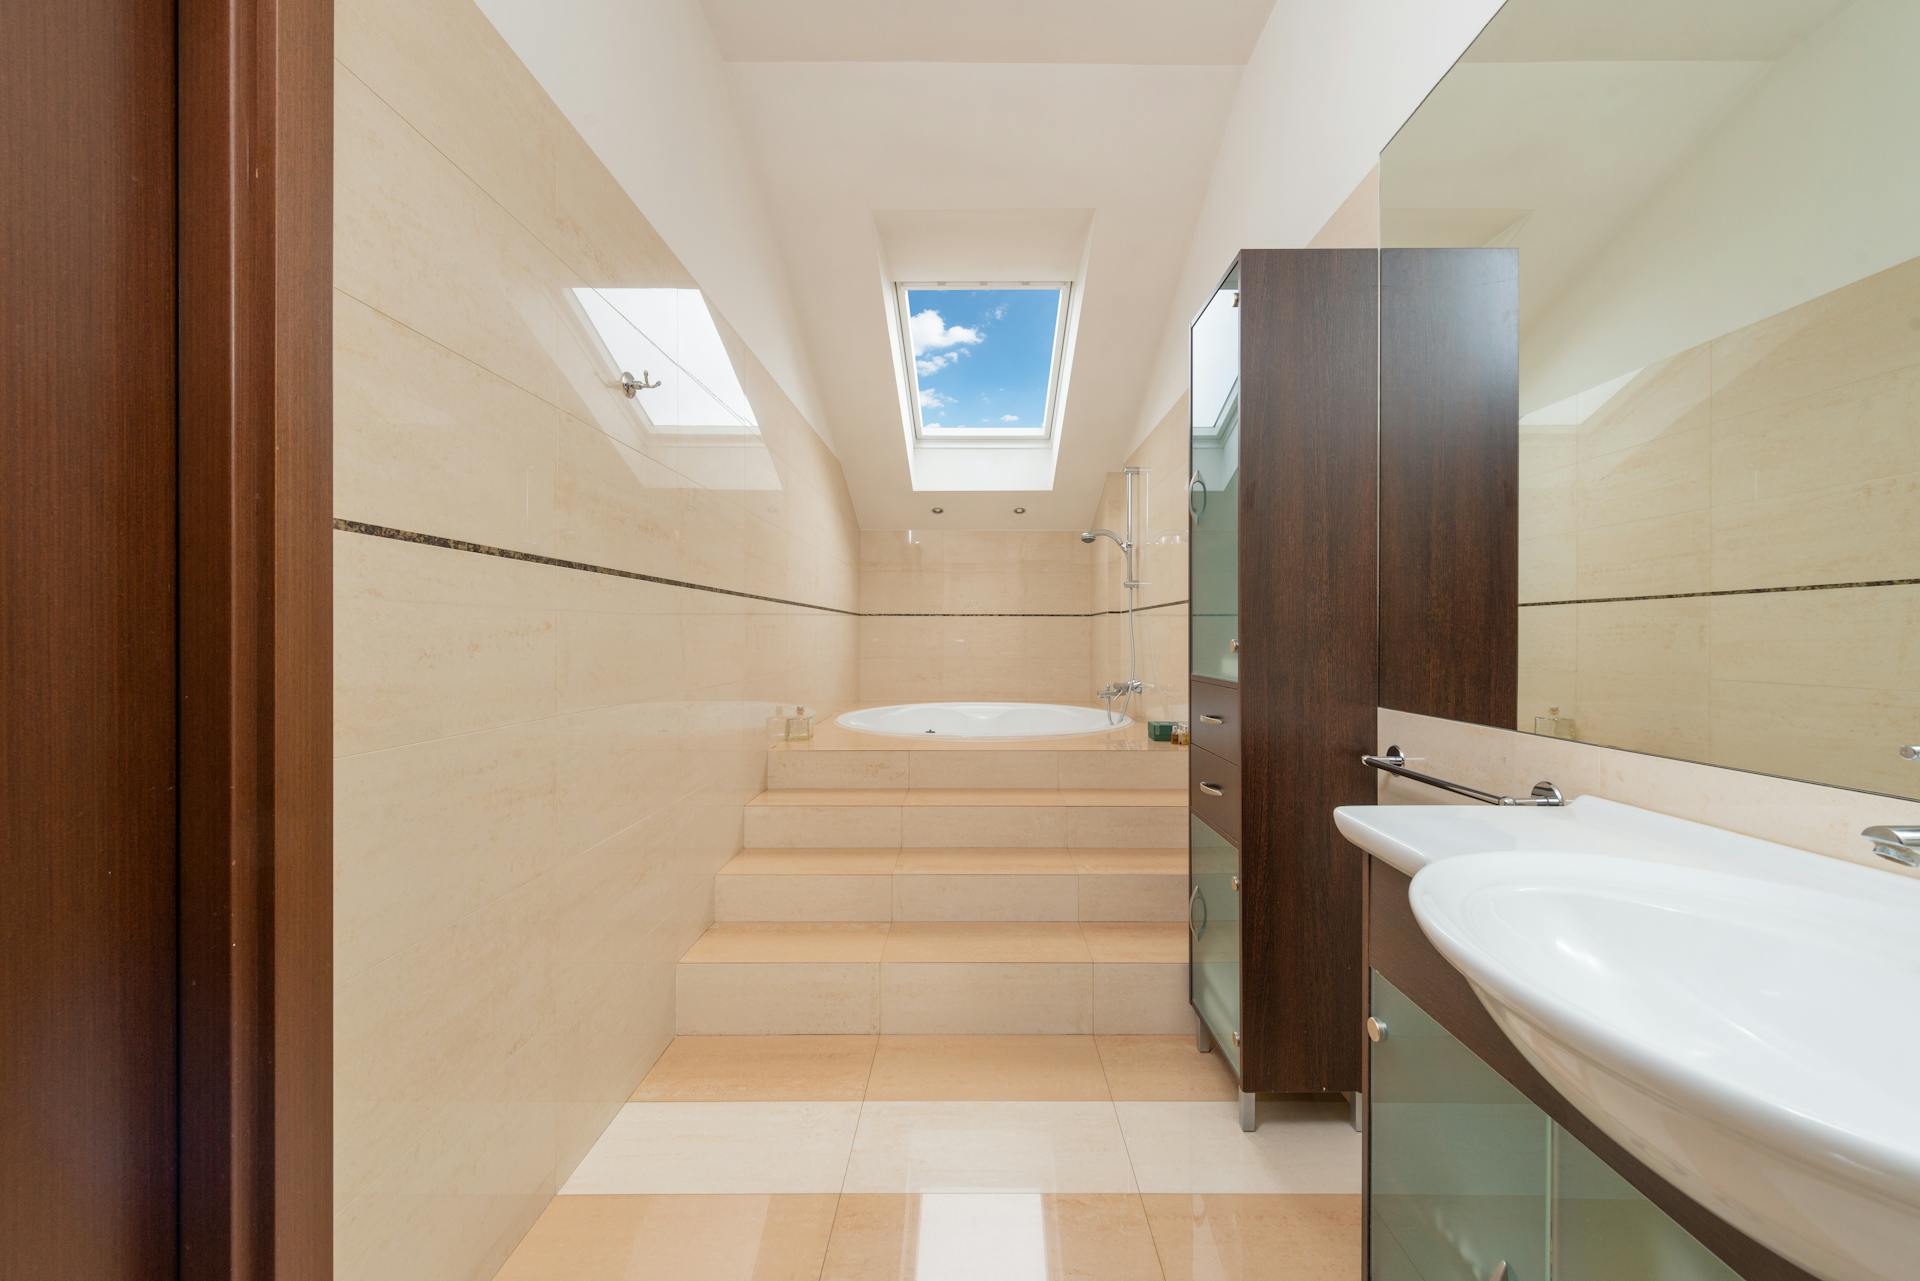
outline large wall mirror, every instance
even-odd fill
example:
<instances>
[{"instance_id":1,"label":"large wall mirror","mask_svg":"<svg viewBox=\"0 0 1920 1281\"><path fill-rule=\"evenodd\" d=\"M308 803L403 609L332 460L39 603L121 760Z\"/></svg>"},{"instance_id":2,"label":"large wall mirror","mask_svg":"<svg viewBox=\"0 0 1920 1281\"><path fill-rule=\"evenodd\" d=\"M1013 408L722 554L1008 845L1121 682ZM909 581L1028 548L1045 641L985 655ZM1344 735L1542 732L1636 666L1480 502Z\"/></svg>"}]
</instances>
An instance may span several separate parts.
<instances>
[{"instance_id":1,"label":"large wall mirror","mask_svg":"<svg viewBox=\"0 0 1920 1281\"><path fill-rule=\"evenodd\" d=\"M1899 750L1920 741L1920 72L1920 3L1907 0L1510 0L1385 151L1380 175L1383 247L1506 247L1519 261L1516 729L1908 797L1920 796L1920 765Z\"/></svg>"}]
</instances>

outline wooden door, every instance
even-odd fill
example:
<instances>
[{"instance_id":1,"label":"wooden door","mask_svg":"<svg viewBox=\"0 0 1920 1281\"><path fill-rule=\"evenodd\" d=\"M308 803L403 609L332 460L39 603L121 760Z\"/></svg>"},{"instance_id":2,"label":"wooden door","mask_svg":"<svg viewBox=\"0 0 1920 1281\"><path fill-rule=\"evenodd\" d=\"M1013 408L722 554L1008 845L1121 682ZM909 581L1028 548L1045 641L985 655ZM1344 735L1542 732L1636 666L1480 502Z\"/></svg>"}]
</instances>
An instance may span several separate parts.
<instances>
[{"instance_id":1,"label":"wooden door","mask_svg":"<svg viewBox=\"0 0 1920 1281\"><path fill-rule=\"evenodd\" d=\"M0 26L0 562L0 1112L0 1277L109 1280L173 1276L176 1256L176 818L175 26L172 0L8 4Z\"/></svg>"}]
</instances>

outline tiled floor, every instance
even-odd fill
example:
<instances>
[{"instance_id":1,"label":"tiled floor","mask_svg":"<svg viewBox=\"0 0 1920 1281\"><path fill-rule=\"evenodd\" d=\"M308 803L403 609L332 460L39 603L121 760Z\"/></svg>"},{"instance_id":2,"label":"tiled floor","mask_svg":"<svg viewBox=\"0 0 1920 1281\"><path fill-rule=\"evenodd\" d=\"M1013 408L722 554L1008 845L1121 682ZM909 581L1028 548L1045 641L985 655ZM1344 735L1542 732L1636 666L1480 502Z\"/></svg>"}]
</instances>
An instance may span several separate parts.
<instances>
[{"instance_id":1,"label":"tiled floor","mask_svg":"<svg viewBox=\"0 0 1920 1281\"><path fill-rule=\"evenodd\" d=\"M1186 1037L795 1036L677 1038L501 1272L502 1281L1240 1281L1352 1281L1359 1276L1359 1144L1342 1101L1263 1101L1257 1134L1237 1128L1234 1082L1217 1055L1200 1056Z\"/></svg>"}]
</instances>

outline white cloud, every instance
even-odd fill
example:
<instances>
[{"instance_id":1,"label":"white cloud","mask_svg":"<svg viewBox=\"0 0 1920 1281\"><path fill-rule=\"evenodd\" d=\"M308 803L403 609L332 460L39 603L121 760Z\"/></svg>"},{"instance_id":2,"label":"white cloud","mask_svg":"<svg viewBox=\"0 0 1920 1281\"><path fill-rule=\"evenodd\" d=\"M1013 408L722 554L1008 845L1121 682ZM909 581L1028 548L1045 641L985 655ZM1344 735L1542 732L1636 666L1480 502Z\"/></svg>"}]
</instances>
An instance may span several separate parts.
<instances>
[{"instance_id":1,"label":"white cloud","mask_svg":"<svg viewBox=\"0 0 1920 1281\"><path fill-rule=\"evenodd\" d=\"M930 350L939 350L958 346L979 344L984 341L984 335L974 328L963 326L947 326L938 311L927 309L910 315L909 330L914 355L918 357Z\"/></svg>"},{"instance_id":2,"label":"white cloud","mask_svg":"<svg viewBox=\"0 0 1920 1281\"><path fill-rule=\"evenodd\" d=\"M923 377L933 374L944 368L957 362L960 357L968 354L963 348L926 356L917 356L915 360L916 371Z\"/></svg>"},{"instance_id":3,"label":"white cloud","mask_svg":"<svg viewBox=\"0 0 1920 1281\"><path fill-rule=\"evenodd\" d=\"M1000 420L1004 423L1016 423L1020 421L1019 416L1014 414L1006 414L1001 416Z\"/></svg>"},{"instance_id":4,"label":"white cloud","mask_svg":"<svg viewBox=\"0 0 1920 1281\"><path fill-rule=\"evenodd\" d=\"M942 395L938 391L923 388L918 391L919 404L922 411L934 411L950 406L953 402L948 398Z\"/></svg>"}]
</instances>

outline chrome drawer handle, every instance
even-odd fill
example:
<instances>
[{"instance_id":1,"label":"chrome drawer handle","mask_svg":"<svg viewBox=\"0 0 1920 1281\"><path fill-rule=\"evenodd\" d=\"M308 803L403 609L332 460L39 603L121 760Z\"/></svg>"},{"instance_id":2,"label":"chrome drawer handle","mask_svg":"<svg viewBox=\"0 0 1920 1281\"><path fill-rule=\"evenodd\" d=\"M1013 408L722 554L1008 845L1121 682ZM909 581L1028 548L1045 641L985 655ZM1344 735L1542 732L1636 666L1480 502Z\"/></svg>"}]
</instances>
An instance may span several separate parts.
<instances>
[{"instance_id":1,"label":"chrome drawer handle","mask_svg":"<svg viewBox=\"0 0 1920 1281\"><path fill-rule=\"evenodd\" d=\"M1209 913L1200 886L1196 884L1191 891L1189 899L1189 931L1192 938L1197 942L1205 933L1209 920ZM1192 908L1197 904L1200 909L1199 921L1196 925Z\"/></svg>"},{"instance_id":2,"label":"chrome drawer handle","mask_svg":"<svg viewBox=\"0 0 1920 1281\"><path fill-rule=\"evenodd\" d=\"M1224 725L1224 718L1216 715L1206 714L1202 714L1199 718L1202 723L1213 725Z\"/></svg>"},{"instance_id":3,"label":"chrome drawer handle","mask_svg":"<svg viewBox=\"0 0 1920 1281\"><path fill-rule=\"evenodd\" d=\"M1207 795L1215 797L1224 797L1224 791L1220 784L1208 781L1201 781L1198 785L1201 792Z\"/></svg>"}]
</instances>

